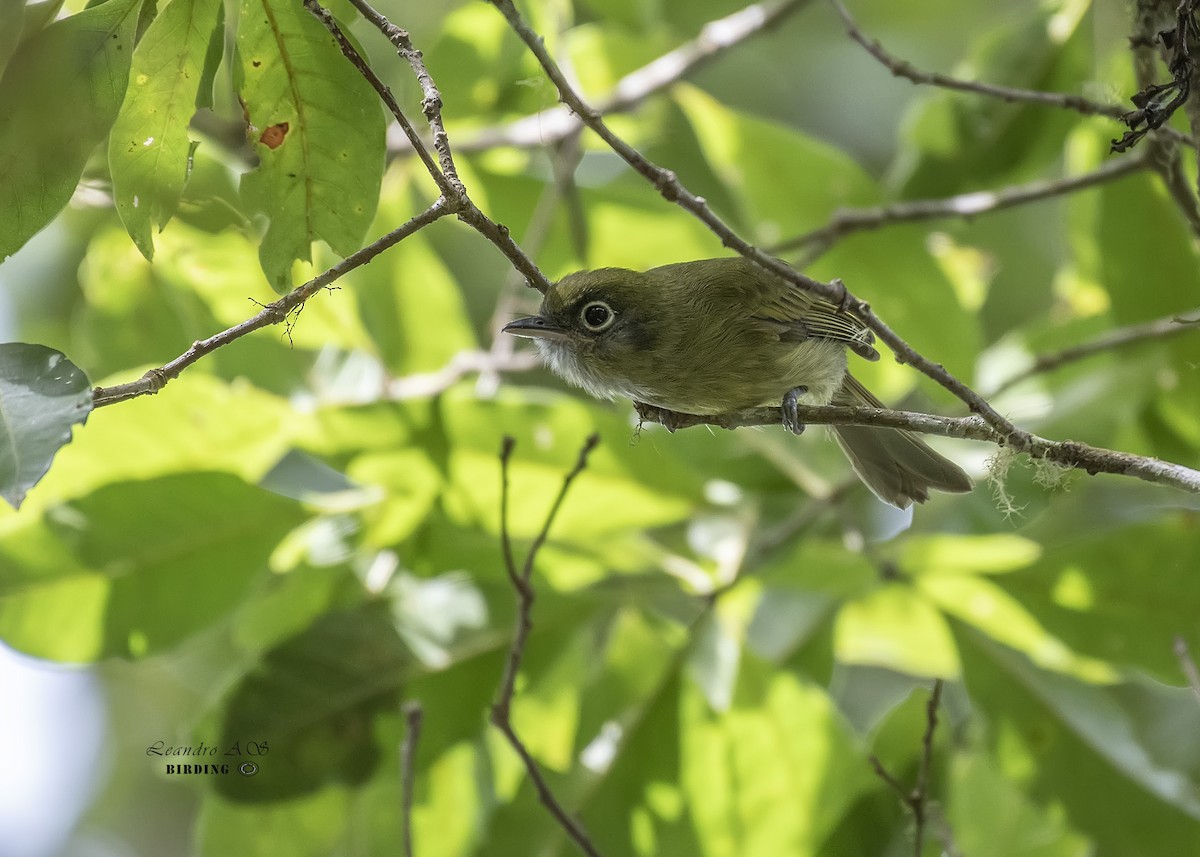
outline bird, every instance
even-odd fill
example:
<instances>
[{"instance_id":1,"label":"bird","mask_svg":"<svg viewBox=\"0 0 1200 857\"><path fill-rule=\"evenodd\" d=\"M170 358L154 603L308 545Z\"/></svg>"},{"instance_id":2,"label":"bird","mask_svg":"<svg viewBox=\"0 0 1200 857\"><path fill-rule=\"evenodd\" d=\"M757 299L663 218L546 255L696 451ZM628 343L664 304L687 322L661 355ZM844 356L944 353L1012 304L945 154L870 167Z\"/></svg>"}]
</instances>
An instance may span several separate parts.
<instances>
[{"instance_id":1,"label":"bird","mask_svg":"<svg viewBox=\"0 0 1200 857\"><path fill-rule=\"evenodd\" d=\"M765 405L781 405L784 425L797 434L804 429L795 415L798 404L885 407L848 370L848 351L871 362L880 359L871 330L843 308L790 283L742 256L674 263L643 271L609 267L573 272L549 286L537 315L515 319L502 329L508 334L534 339L543 360L555 374L600 400L621 398L682 414L712 416ZM834 436L861 481L881 500L902 509L927 500L931 489L953 493L970 492L973 484L964 471L907 430L863 426L833 425Z\"/></svg>"}]
</instances>

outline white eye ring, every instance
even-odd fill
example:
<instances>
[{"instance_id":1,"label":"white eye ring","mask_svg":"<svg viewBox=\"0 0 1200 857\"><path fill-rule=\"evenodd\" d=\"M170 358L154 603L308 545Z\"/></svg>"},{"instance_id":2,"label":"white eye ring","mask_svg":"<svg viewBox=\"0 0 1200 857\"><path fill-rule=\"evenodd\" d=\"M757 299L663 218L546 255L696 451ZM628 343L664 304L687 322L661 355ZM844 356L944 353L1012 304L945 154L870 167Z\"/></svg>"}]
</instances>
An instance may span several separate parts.
<instances>
[{"instance_id":1,"label":"white eye ring","mask_svg":"<svg viewBox=\"0 0 1200 857\"><path fill-rule=\"evenodd\" d=\"M610 306L605 301L595 300L585 305L580 312L580 318L583 324L590 332L597 333L606 330L615 322L616 316Z\"/></svg>"}]
</instances>

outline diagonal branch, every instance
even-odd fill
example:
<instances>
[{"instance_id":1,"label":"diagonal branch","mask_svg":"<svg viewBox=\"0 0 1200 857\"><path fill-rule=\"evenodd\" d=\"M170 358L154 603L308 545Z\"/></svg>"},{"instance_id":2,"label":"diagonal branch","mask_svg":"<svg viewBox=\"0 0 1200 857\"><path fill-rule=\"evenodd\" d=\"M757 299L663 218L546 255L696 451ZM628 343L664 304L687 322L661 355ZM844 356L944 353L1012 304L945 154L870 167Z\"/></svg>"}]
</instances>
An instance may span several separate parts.
<instances>
[{"instance_id":1,"label":"diagonal branch","mask_svg":"<svg viewBox=\"0 0 1200 857\"><path fill-rule=\"evenodd\" d=\"M330 13L316 0L303 0L304 4L331 33L343 53L376 91L419 152L425 151L422 160L442 191L442 195L459 219L472 227L503 253L533 288L543 292L549 288L549 282L529 257L511 237L506 227L491 220L472 201L457 173L441 115L442 99L424 63L421 52L415 49L406 31L393 25L364 0L351 0L354 6L390 40L413 70L423 91L422 109L433 134L433 145L438 154L439 163L435 165L390 91L350 41L344 35Z\"/></svg>"},{"instance_id":2,"label":"diagonal branch","mask_svg":"<svg viewBox=\"0 0 1200 857\"><path fill-rule=\"evenodd\" d=\"M726 17L707 22L695 39L680 46L621 78L610 93L597 101L596 109L603 114L626 112L716 59L725 52L756 35L768 31L813 0L785 0L752 4ZM462 139L457 146L463 151L480 151L499 146L525 147L546 145L569 137L584 128L584 122L567 107L559 105L495 128L486 129Z\"/></svg>"},{"instance_id":3,"label":"diagonal branch","mask_svg":"<svg viewBox=\"0 0 1200 857\"><path fill-rule=\"evenodd\" d=\"M278 300L265 306L254 316L209 338L194 342L187 351L161 367L149 370L138 381L106 387L96 387L93 391L93 406L97 408L145 395L155 394L190 366L208 354L256 330L283 322L317 292L325 288L348 272L370 261L387 249L453 210L442 197L428 208L385 236L353 254Z\"/></svg>"},{"instance_id":4,"label":"diagonal branch","mask_svg":"<svg viewBox=\"0 0 1200 857\"><path fill-rule=\"evenodd\" d=\"M687 189L673 172L653 163L609 129L598 112L586 104L566 79L561 70L546 50L542 39L529 27L510 0L489 0L504 16L514 30L538 60L549 79L554 83L561 99L592 130L635 170L654 186L664 198L677 204L697 217L730 248L787 281L824 298L854 314L884 342L890 347L899 361L911 365L943 386L967 404L971 411L980 415L1004 437L1006 443L1021 451L1029 451L1032 436L1012 423L998 412L981 396L939 364L921 355L871 310L869 304L851 294L839 279L827 283L806 276L741 238L709 208L707 201Z\"/></svg>"}]
</instances>

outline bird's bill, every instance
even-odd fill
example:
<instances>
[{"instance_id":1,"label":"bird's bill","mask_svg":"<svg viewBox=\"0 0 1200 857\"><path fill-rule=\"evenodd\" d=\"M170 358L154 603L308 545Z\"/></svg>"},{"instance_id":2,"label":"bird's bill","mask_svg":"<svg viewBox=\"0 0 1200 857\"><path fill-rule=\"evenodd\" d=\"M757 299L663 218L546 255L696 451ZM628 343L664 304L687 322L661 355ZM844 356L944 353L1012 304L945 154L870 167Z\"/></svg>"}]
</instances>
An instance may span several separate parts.
<instances>
[{"instance_id":1,"label":"bird's bill","mask_svg":"<svg viewBox=\"0 0 1200 857\"><path fill-rule=\"evenodd\" d=\"M519 318L509 323L502 328L503 332L526 338L550 340L567 338L568 333L540 316L532 316Z\"/></svg>"}]
</instances>

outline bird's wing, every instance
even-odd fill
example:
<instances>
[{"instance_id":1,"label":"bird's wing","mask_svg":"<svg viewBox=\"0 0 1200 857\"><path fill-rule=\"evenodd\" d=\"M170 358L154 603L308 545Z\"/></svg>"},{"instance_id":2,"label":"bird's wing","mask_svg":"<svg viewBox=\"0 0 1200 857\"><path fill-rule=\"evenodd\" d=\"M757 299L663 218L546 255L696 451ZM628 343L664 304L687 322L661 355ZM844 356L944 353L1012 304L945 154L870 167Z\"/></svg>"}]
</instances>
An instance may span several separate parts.
<instances>
[{"instance_id":1,"label":"bird's wing","mask_svg":"<svg viewBox=\"0 0 1200 857\"><path fill-rule=\"evenodd\" d=\"M879 352L873 347L874 335L859 319L844 311L837 305L808 293L757 269L761 277L755 296L753 317L778 327L781 340L798 342L811 338L831 340L843 343L862 358L872 361L879 360Z\"/></svg>"}]
</instances>

